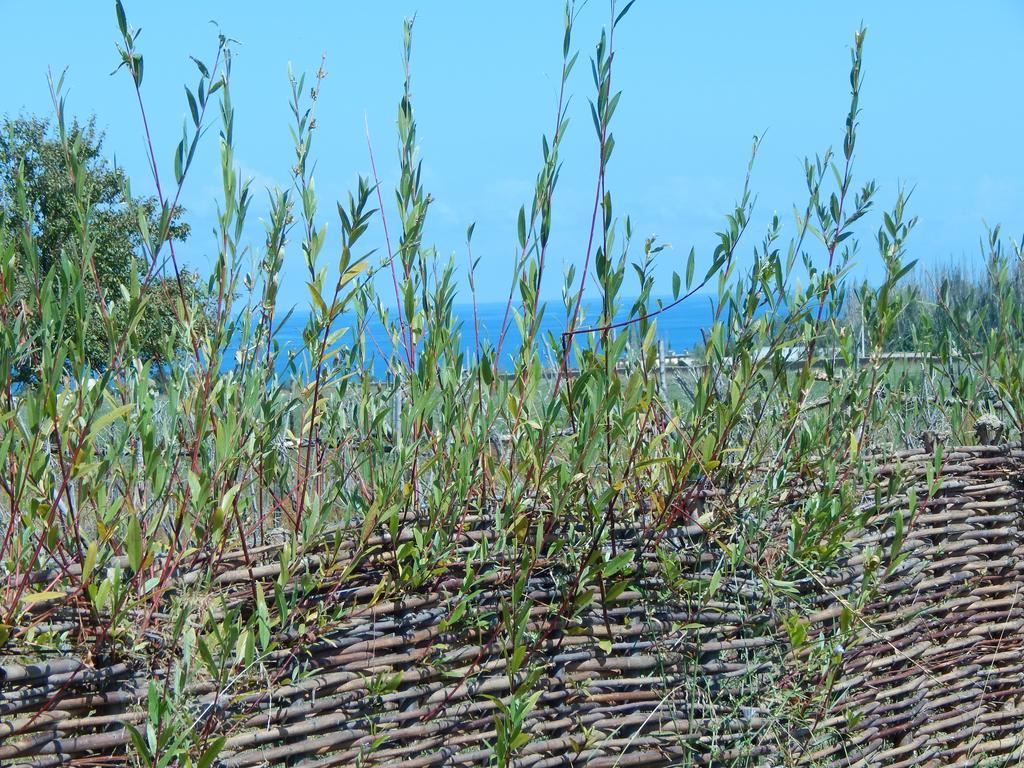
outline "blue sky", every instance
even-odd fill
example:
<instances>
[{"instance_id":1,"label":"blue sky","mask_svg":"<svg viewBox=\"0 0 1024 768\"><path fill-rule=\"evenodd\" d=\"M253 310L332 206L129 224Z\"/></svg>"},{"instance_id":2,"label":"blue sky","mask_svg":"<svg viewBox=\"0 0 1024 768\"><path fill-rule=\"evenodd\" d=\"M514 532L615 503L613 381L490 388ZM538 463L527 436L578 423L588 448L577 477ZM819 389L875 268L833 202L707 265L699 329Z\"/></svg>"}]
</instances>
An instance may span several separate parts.
<instances>
[{"instance_id":1,"label":"blue sky","mask_svg":"<svg viewBox=\"0 0 1024 768\"><path fill-rule=\"evenodd\" d=\"M911 208L922 219L909 248L924 264L977 257L983 222L1000 223L1017 238L1024 229L1024 103L1020 89L1024 4L1013 2L712 3L639 0L616 33L615 87L624 90L613 128L617 145L608 176L617 212L631 214L638 237L654 233L674 247L663 255L659 272L666 293L672 268L682 270L691 244L707 264L717 228L739 192L753 134L767 132L753 180L759 208L743 254L749 254L775 210L792 230L792 205L803 200L802 158L841 144L848 94L849 45L860 22L868 27L857 176L880 183L878 205L890 205L900 183L915 187ZM238 162L258 187L287 183L290 158L287 66L313 73L326 52L328 75L318 108L317 183L323 217L337 233L333 203L369 168L363 128L368 120L384 185L396 178L395 112L401 87L401 22L417 12L413 49L413 84L426 186L436 199L427 239L463 266L465 227L475 221L474 254L482 258L477 287L482 300L499 300L507 293L514 252L516 212L529 198L540 159L540 136L552 130L560 59L562 4L553 0L508 3L383 1L371 3L147 2L124 0L130 24L143 29L140 45L146 59L144 94L166 176L187 108L181 83L195 81L189 54L207 58L216 46L211 19L238 41L233 78ZM131 174L136 192L149 191L140 121L126 74L109 75L118 63L113 2L51 2L7 4L0 113L50 113L46 68L68 68L69 110L83 116L95 112L108 137L106 147ZM544 292L551 298L559 291L562 265L583 262L596 170L595 138L587 104L592 88L587 59L608 16L607 2L591 0L581 13L574 40L581 59L571 84L574 96L549 258L553 268ZM214 134L210 134L182 197L195 231L184 252L192 265L208 265L219 177ZM288 302L305 302L304 271L297 244L286 267L282 297ZM881 263L866 237L859 272L870 277ZM259 195L249 236L259 246L263 195Z\"/></svg>"}]
</instances>

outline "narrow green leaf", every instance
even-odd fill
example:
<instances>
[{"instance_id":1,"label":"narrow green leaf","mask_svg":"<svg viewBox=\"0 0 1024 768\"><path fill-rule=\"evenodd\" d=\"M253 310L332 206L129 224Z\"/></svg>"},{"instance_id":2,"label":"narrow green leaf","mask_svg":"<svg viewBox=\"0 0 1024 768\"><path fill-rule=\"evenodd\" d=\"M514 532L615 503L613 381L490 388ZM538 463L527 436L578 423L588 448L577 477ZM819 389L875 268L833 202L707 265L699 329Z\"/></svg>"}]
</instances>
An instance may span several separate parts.
<instances>
[{"instance_id":1,"label":"narrow green leaf","mask_svg":"<svg viewBox=\"0 0 1024 768\"><path fill-rule=\"evenodd\" d=\"M198 761L197 768L209 768L222 750L226 742L226 736L220 736L213 741L203 752Z\"/></svg>"},{"instance_id":2,"label":"narrow green leaf","mask_svg":"<svg viewBox=\"0 0 1024 768\"><path fill-rule=\"evenodd\" d=\"M83 584L88 582L96 563L98 552L97 542L94 540L88 546L82 569L81 577Z\"/></svg>"},{"instance_id":3,"label":"narrow green leaf","mask_svg":"<svg viewBox=\"0 0 1024 768\"><path fill-rule=\"evenodd\" d=\"M108 409L91 424L89 436L93 437L116 420L121 418L130 412L133 404L129 403L124 405Z\"/></svg>"},{"instance_id":4,"label":"narrow green leaf","mask_svg":"<svg viewBox=\"0 0 1024 768\"><path fill-rule=\"evenodd\" d=\"M45 591L41 592L24 594L21 598L21 602L28 605L66 597L65 592L55 591Z\"/></svg>"},{"instance_id":5,"label":"narrow green leaf","mask_svg":"<svg viewBox=\"0 0 1024 768\"><path fill-rule=\"evenodd\" d=\"M127 36L127 24L125 12L121 0L116 0L116 11L117 21L122 38Z\"/></svg>"},{"instance_id":6,"label":"narrow green leaf","mask_svg":"<svg viewBox=\"0 0 1024 768\"><path fill-rule=\"evenodd\" d=\"M137 516L132 516L128 524L125 541L126 552L129 560L129 564L133 571L137 572L140 570L142 562L142 546L141 527Z\"/></svg>"}]
</instances>

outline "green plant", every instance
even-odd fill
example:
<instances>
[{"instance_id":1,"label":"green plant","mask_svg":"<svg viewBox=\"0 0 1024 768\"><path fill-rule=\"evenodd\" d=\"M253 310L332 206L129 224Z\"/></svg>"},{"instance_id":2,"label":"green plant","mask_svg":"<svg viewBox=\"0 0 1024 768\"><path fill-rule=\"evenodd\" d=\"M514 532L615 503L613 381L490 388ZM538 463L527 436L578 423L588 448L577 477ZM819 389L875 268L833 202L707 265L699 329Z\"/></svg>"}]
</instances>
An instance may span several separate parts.
<instances>
[{"instance_id":1,"label":"green plant","mask_svg":"<svg viewBox=\"0 0 1024 768\"><path fill-rule=\"evenodd\" d=\"M122 67L139 111L156 195L139 204L122 189L118 204L135 209L132 267L120 277L117 312L104 310L101 272L88 257L103 245L96 217L105 204L85 182L61 189L71 220L60 224L65 248L50 248L51 214L35 225L31 180L17 168L0 235L0 524L0 647L42 642L86 648L96 657L147 659L172 650L183 660L163 685L149 685L142 727L132 731L132 748L142 765L210 764L222 748L219 704L241 683L304 672L298 649L346 620L344 595L357 568L371 571L375 601L449 590L457 595L437 625L480 646L459 669L467 681L481 671L488 648L499 647L507 694L489 699L497 764L510 765L530 738L526 724L539 699L542 654L568 637L584 638L594 659L613 652L612 613L624 597L713 609L735 590L756 590L767 611L785 605L790 646L811 660L808 679L780 681L765 728L788 749L792 731L818 722L829 699L844 644L878 580L896 568L920 504L889 510L893 487L873 482L870 468L902 427L934 421L933 394L949 423L968 430L980 409L998 402L1019 432L1024 354L1011 329L1020 324L1018 245L1011 259L994 229L986 284L970 289L952 279L936 298L913 285L906 247L915 223L902 190L876 223L882 280L851 288L858 231L874 214L877 186L854 181L865 31L855 34L842 148L805 161L806 194L790 227L776 215L753 245L755 160L763 137L754 137L747 171L710 254L689 253L674 272L671 301L655 301L654 264L673 254L615 210L607 171L615 150L615 33L633 4L613 4L591 62L597 171L581 270L568 269L558 310L541 299L567 120L577 6L566 5L553 132L543 140L535 189L513 224L516 250L503 326L494 345L457 320L456 264L425 241L432 200L421 173L411 81L412 21L403 26L404 81L398 108L398 183L388 207L368 136L370 173L326 216L315 191L316 105L328 80L289 77L294 161L290 187L271 190L265 240L254 255L241 245L254 193L236 166L231 40L219 35L212 66L196 59L196 82L185 90L190 123L170 154L174 182L164 175L147 125L143 52L120 3L116 4ZM194 291L174 252L179 200L201 138L217 133L222 183L213 271ZM835 635L810 635L811 598L846 559L852 537L883 508L895 533L857 595L841 597ZM706 289L713 290L713 315L679 397L658 381L656 338L658 319ZM300 352L283 353L276 335L289 312L277 295L282 272L292 260L306 273L311 305ZM103 168L87 130L65 129L61 81L54 83L58 143L47 148L80 180ZM924 317L908 338L929 359L910 375L889 354L907 343L907 318ZM145 324L155 311L173 318L173 345L153 354ZM56 638L45 617L57 599L89 618ZM367 675L364 690L383 701L398 681ZM393 344L376 350L364 329L371 320L382 322ZM565 333L541 335L547 311L561 311ZM940 481L942 448L925 474L928 499ZM587 281L598 287L598 315L583 316ZM465 240L473 301L475 262L470 225ZM739 681L728 717L753 694ZM446 705L451 688L421 716L429 720ZM693 679L693 696L703 707L712 694ZM336 213L341 236L332 242L326 221ZM696 530L708 544L699 552L686 541ZM210 699L197 709L194 686L205 686ZM603 626L582 625L596 604ZM628 276L635 276L639 295L626 298ZM953 307L955 290L978 301ZM509 351L512 322L524 343ZM383 356L386 376L375 375L373 356ZM371 752L388 732L373 726Z\"/></svg>"}]
</instances>

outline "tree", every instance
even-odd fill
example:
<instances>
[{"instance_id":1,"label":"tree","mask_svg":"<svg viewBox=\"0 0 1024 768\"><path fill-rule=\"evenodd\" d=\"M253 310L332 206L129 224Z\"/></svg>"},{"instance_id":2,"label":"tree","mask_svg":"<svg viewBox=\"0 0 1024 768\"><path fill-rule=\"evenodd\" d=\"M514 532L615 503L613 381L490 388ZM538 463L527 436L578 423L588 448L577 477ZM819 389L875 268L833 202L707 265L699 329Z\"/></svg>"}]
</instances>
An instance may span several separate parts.
<instances>
[{"instance_id":1,"label":"tree","mask_svg":"<svg viewBox=\"0 0 1024 768\"><path fill-rule=\"evenodd\" d=\"M144 282L152 269L139 231L140 212L153 234L159 231L159 204L155 197L133 197L125 171L109 163L103 155L103 135L96 130L94 118L83 124L76 121L67 129L67 140L74 149L87 178L79 181L78 191L70 173L66 147L45 119L22 116L4 119L0 127L0 236L17 238L26 224L34 238L39 264L30 266L26 258L20 266L17 292L23 296L40 285L44 277L64 259L83 259L81 222L76 210L84 188L89 210L89 266L81 270L83 286L94 309L102 301L114 323L126 323L126 318L118 316L125 306L124 291L133 281ZM158 267L151 276L145 308L133 338L133 353L144 359L162 362L186 345L177 313L182 293L187 304L203 307L204 288L196 272L182 271L180 285L174 276L165 276ZM97 371L109 364L111 353L108 330L101 325L101 312L88 311L85 358ZM179 208L173 212L166 239L182 242L190 233ZM23 186L26 208L19 203L19 175Z\"/></svg>"}]
</instances>

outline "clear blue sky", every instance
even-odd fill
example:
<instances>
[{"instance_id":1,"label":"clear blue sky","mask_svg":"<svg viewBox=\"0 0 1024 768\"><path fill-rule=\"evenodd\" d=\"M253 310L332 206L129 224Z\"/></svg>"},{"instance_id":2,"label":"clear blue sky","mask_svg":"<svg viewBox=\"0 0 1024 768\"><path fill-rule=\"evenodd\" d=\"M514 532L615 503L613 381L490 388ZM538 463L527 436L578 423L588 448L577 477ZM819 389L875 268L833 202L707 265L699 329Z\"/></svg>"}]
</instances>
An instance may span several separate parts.
<instances>
[{"instance_id":1,"label":"clear blue sky","mask_svg":"<svg viewBox=\"0 0 1024 768\"><path fill-rule=\"evenodd\" d=\"M681 269L692 244L706 263L717 228L739 192L752 134L768 131L753 179L760 212L743 253L749 254L773 210L792 228L792 206L803 199L802 157L841 143L848 92L849 45L860 22L868 27L858 178L879 181L879 204L890 204L900 181L916 187L911 208L922 218L910 251L925 263L975 257L984 221L1001 224L1018 238L1024 229L1024 100L1021 89L1024 4L1016 2L722 3L639 0L617 32L615 85L624 91L613 128L617 144L609 174L617 213L631 213L637 235L655 234L675 247L662 258L663 292L672 268ZM516 212L528 200L540 158L540 135L552 129L560 54L562 5L555 0L506 3L384 1L371 3L153 2L125 0L130 24L142 28L141 47L146 57L144 92L166 176L187 107L181 84L195 81L189 54L208 57L216 45L212 17L237 40L234 77L238 161L258 184L287 183L290 155L287 67L313 72L326 52L329 72L318 109L317 184L325 219L358 174L370 171L362 128L368 119L385 185L396 177L395 113L401 86L401 22L417 12L413 54L414 90L427 188L437 199L427 239L465 265L464 232L475 221L474 253L482 258L479 288L482 300L500 299L507 290L514 252ZM50 113L45 70L68 68L69 110L81 116L95 112L107 135L106 149L132 174L136 191L149 191L139 119L125 72L110 76L118 62L113 2L7 3L0 67L4 73L0 113ZM574 44L582 51L572 85L575 96L551 248L553 270L544 292L557 296L563 263L582 263L596 168L595 141L587 103L592 87L587 58L609 13L606 1L592 0L581 13ZM186 257L200 268L208 263L219 173L212 133L183 197L194 227ZM283 297L288 302L305 302L304 274L297 246L286 269ZM860 273L870 276L880 264L867 238ZM262 205L253 211L252 243L259 245Z\"/></svg>"}]
</instances>

